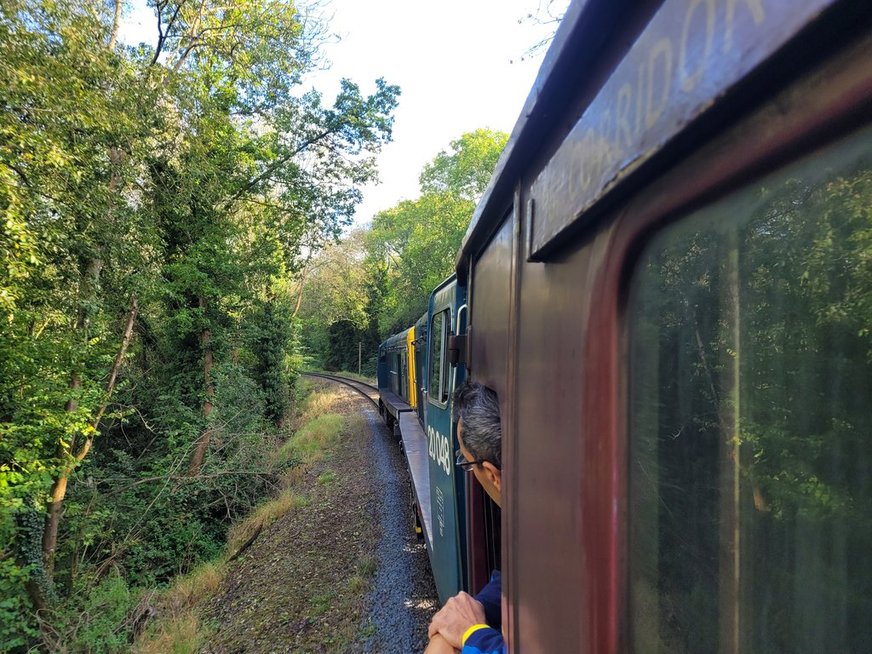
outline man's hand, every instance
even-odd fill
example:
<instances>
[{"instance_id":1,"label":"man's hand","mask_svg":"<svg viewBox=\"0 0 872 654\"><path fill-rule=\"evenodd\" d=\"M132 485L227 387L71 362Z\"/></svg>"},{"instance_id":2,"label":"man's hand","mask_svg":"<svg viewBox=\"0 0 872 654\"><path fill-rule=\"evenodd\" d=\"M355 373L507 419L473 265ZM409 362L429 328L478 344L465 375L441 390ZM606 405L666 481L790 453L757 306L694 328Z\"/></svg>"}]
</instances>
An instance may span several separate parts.
<instances>
[{"instance_id":1,"label":"man's hand","mask_svg":"<svg viewBox=\"0 0 872 654\"><path fill-rule=\"evenodd\" d=\"M462 648L461 641L463 635L468 628L477 624L485 624L485 614L482 604L465 592L460 592L459 594L449 599L441 610L434 615L429 627L428 634L431 638L436 634L441 634L450 645L458 650Z\"/></svg>"},{"instance_id":2,"label":"man's hand","mask_svg":"<svg viewBox=\"0 0 872 654\"><path fill-rule=\"evenodd\" d=\"M458 650L451 646L444 638L441 634L435 634L430 640L423 654L457 654Z\"/></svg>"}]
</instances>

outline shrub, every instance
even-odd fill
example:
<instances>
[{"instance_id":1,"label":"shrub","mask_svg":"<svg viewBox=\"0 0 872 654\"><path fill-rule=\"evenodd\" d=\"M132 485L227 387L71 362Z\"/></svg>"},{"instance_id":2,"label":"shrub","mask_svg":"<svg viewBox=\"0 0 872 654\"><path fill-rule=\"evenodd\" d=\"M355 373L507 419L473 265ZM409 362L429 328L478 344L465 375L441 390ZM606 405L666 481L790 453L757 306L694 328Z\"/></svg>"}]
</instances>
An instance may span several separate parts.
<instances>
[{"instance_id":1,"label":"shrub","mask_svg":"<svg viewBox=\"0 0 872 654\"><path fill-rule=\"evenodd\" d=\"M128 651L133 624L127 618L139 600L140 592L129 588L124 579L116 572L112 572L93 588L82 587L72 596L81 599L68 601L63 607L52 613L43 621L43 640L49 650L63 654L67 652L88 652L92 654L112 654Z\"/></svg>"}]
</instances>

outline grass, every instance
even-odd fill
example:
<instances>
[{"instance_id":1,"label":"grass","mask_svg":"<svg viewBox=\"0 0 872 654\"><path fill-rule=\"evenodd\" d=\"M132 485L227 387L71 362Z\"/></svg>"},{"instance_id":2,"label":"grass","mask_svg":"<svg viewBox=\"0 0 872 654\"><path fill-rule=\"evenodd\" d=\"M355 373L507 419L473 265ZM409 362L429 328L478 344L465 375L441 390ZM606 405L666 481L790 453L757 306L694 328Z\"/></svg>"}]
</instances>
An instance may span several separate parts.
<instances>
[{"instance_id":1,"label":"grass","mask_svg":"<svg viewBox=\"0 0 872 654\"><path fill-rule=\"evenodd\" d=\"M341 395L340 389L336 388L329 388L316 393L311 393L300 403L298 417L296 424L300 426L325 413L329 413L335 404L340 401Z\"/></svg>"},{"instance_id":2,"label":"grass","mask_svg":"<svg viewBox=\"0 0 872 654\"><path fill-rule=\"evenodd\" d=\"M294 509L304 504L306 500L301 496L296 494L287 489L281 492L279 496L260 505L246 518L232 527L228 534L227 550L228 556L232 556L250 539L254 536L256 532L271 524Z\"/></svg>"},{"instance_id":3,"label":"grass","mask_svg":"<svg viewBox=\"0 0 872 654\"><path fill-rule=\"evenodd\" d=\"M309 394L301 404L299 418L295 421L296 429L286 441L272 454L270 464L273 470L283 470L280 476L280 488L285 489L291 488L299 482L304 475L309 464L313 463L323 458L327 451L334 446L348 426L345 417L329 411L341 397L334 391Z\"/></svg>"},{"instance_id":4,"label":"grass","mask_svg":"<svg viewBox=\"0 0 872 654\"><path fill-rule=\"evenodd\" d=\"M332 452L343 437L364 430L366 420L360 415L341 416L333 411L345 401L341 390L326 389L304 395L311 387L306 383L307 389L298 388L297 417L289 424L292 434L272 455L272 469L280 472L280 492L277 496L259 505L246 517L229 529L224 559L202 565L189 574L176 579L172 587L163 592L158 603L161 618L150 623L145 633L138 638L132 650L139 654L180 654L199 651L207 642L213 627L200 620L197 607L219 590L227 568L226 560L231 557L257 533L308 501L294 489L310 470L313 463L330 458ZM357 562L346 581L344 590L334 589L310 597L309 604L312 617L323 615L337 603L348 604L350 615L359 613L358 602L369 590L378 564L374 556L366 555ZM334 650L360 637L359 625L352 627L352 622L338 626L336 631L325 637ZM331 486L337 482L337 473L328 467L321 470L316 482L324 486Z\"/></svg>"},{"instance_id":5,"label":"grass","mask_svg":"<svg viewBox=\"0 0 872 654\"><path fill-rule=\"evenodd\" d=\"M376 626L372 621L368 621L365 626L360 629L360 635L361 639L368 639L373 637L377 632Z\"/></svg>"},{"instance_id":6,"label":"grass","mask_svg":"<svg viewBox=\"0 0 872 654\"><path fill-rule=\"evenodd\" d=\"M175 580L174 584L162 594L161 605L166 614L162 619L152 622L144 634L137 639L132 649L135 654L190 654L199 651L209 634L210 629L200 621L195 609L196 604L217 591L224 577L225 569L222 562L211 562L199 565L194 571Z\"/></svg>"},{"instance_id":7,"label":"grass","mask_svg":"<svg viewBox=\"0 0 872 654\"><path fill-rule=\"evenodd\" d=\"M358 574L366 578L372 577L375 573L377 569L377 559L372 555L365 555L360 561L357 566L357 570Z\"/></svg>"},{"instance_id":8,"label":"grass","mask_svg":"<svg viewBox=\"0 0 872 654\"><path fill-rule=\"evenodd\" d=\"M325 613L333 604L336 596L336 592L331 590L312 597L310 601L310 605L312 608L312 617L316 617Z\"/></svg>"},{"instance_id":9,"label":"grass","mask_svg":"<svg viewBox=\"0 0 872 654\"><path fill-rule=\"evenodd\" d=\"M208 631L193 611L189 610L182 614L159 622L151 626L145 634L138 639L133 646L132 651L136 654L192 654L200 649L208 635Z\"/></svg>"},{"instance_id":10,"label":"grass","mask_svg":"<svg viewBox=\"0 0 872 654\"><path fill-rule=\"evenodd\" d=\"M347 583L348 590L353 593L360 593L365 592L368 588L369 584L368 580L358 575L354 575L350 577Z\"/></svg>"},{"instance_id":11,"label":"grass","mask_svg":"<svg viewBox=\"0 0 872 654\"><path fill-rule=\"evenodd\" d=\"M218 589L225 573L223 563L213 561L202 564L196 568L190 573L179 578L164 594L164 600L172 612L179 612L191 607L208 595Z\"/></svg>"},{"instance_id":12,"label":"grass","mask_svg":"<svg viewBox=\"0 0 872 654\"><path fill-rule=\"evenodd\" d=\"M275 455L278 462L298 462L304 464L310 464L323 458L324 454L337 442L345 427L345 420L340 414L328 413L316 417L303 424L282 446Z\"/></svg>"},{"instance_id":13,"label":"grass","mask_svg":"<svg viewBox=\"0 0 872 654\"><path fill-rule=\"evenodd\" d=\"M363 594L369 590L370 580L377 570L377 559L371 554L361 558L356 567L355 574L350 577L347 582L347 586L349 591L354 594Z\"/></svg>"}]
</instances>

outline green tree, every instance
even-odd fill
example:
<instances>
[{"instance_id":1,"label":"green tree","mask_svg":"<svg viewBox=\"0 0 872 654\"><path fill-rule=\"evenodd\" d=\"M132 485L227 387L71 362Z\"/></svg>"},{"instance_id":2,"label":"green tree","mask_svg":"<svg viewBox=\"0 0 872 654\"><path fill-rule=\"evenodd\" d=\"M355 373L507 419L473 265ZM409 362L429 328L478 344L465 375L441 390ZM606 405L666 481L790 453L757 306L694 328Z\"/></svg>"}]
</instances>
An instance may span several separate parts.
<instances>
[{"instance_id":1,"label":"green tree","mask_svg":"<svg viewBox=\"0 0 872 654\"><path fill-rule=\"evenodd\" d=\"M303 322L303 343L308 353L323 367L334 370L357 370L359 348L365 353L364 361L370 358L378 344L377 318L371 310L372 280L365 265L367 253L367 232L363 229L354 229L339 241L328 245L308 262L306 273L296 283L295 293L298 299L299 313Z\"/></svg>"},{"instance_id":2,"label":"green tree","mask_svg":"<svg viewBox=\"0 0 872 654\"><path fill-rule=\"evenodd\" d=\"M374 156L389 138L399 90L380 79L370 96L346 79L335 101L326 105L319 93L300 93L301 76L317 59L318 36L290 1L252 0L232 3L154 0L158 47L123 48L117 41L122 1L94 6L65 0L6 2L0 8L0 344L0 502L0 650L23 646L34 633L30 608L62 608L64 597L82 589L79 571L86 566L95 585L111 560L127 571L127 584L160 581L215 551L226 521L252 504L265 484L261 442L282 419L296 359L289 278L349 221L360 195L357 187L375 176ZM244 489L229 480L235 474L252 475ZM60 612L53 627L60 634L65 620Z\"/></svg>"},{"instance_id":3,"label":"green tree","mask_svg":"<svg viewBox=\"0 0 872 654\"><path fill-rule=\"evenodd\" d=\"M447 194L477 203L486 189L508 137L505 133L481 128L469 133L464 134L458 139L451 142L449 151L442 150L432 162L426 165L419 178L422 194Z\"/></svg>"},{"instance_id":4,"label":"green tree","mask_svg":"<svg viewBox=\"0 0 872 654\"><path fill-rule=\"evenodd\" d=\"M480 128L452 142L450 150L441 152L423 169L420 179L422 194L417 200L404 201L395 207L379 213L374 219L369 237L369 255L367 264L373 275L385 275L386 291L381 299L382 305L373 309L379 316L380 330L383 336L408 326L424 312L430 291L453 271L456 255L477 203L486 188L508 136L502 133Z\"/></svg>"},{"instance_id":5,"label":"green tree","mask_svg":"<svg viewBox=\"0 0 872 654\"><path fill-rule=\"evenodd\" d=\"M139 164L152 123L155 93L141 82L136 66L106 47L115 24L113 16L74 3L58 2L39 6L8 4L0 8L0 41L4 100L0 128L5 137L0 148L0 168L4 181L0 204L8 215L3 241L3 278L2 360L3 451L0 455L4 514L20 516L39 509L49 489L54 500L41 540L31 529L26 557L39 573L31 576L31 598L41 607L50 593L58 522L69 475L87 456L113 390L128 345L140 287L149 276L152 233L138 218L135 199L129 192L141 170ZM33 553L42 540L43 560ZM15 532L5 530L4 541Z\"/></svg>"}]
</instances>

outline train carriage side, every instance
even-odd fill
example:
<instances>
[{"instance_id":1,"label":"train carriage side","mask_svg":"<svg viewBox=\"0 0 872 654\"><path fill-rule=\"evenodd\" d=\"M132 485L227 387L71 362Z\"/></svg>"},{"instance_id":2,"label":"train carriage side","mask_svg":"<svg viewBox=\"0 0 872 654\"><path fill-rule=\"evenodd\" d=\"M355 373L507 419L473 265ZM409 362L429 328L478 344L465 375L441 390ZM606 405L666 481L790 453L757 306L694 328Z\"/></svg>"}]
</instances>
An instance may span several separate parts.
<instances>
[{"instance_id":1,"label":"train carriage side","mask_svg":"<svg viewBox=\"0 0 872 654\"><path fill-rule=\"evenodd\" d=\"M410 373L408 343L410 328L386 339L379 347L379 354L377 366L377 376L379 392L379 411L386 421L388 425L396 435L401 413L413 411L410 401L409 389L410 385Z\"/></svg>"},{"instance_id":2,"label":"train carriage side","mask_svg":"<svg viewBox=\"0 0 872 654\"><path fill-rule=\"evenodd\" d=\"M458 447L455 424L452 419L452 398L455 387L465 378L465 366L453 364L450 357L451 337L464 332L466 323L465 293L452 276L432 292L428 305L425 398L424 414L429 456L429 506L432 522L432 532L427 542L438 594L442 601L466 588L465 575L465 480L454 465L454 453Z\"/></svg>"},{"instance_id":3,"label":"train carriage side","mask_svg":"<svg viewBox=\"0 0 872 654\"><path fill-rule=\"evenodd\" d=\"M413 327L389 338L380 345L378 372L381 410L388 424L401 439L411 476L418 524L422 530L439 596L443 600L469 587L466 580L466 486L470 481L458 472L454 464L454 453L458 447L455 424L452 419L452 396L457 384L462 383L466 368L459 362L453 337L465 332L466 322L465 294L452 275L433 291L429 299L428 310Z\"/></svg>"},{"instance_id":4,"label":"train carriage side","mask_svg":"<svg viewBox=\"0 0 872 654\"><path fill-rule=\"evenodd\" d=\"M511 652L649 652L868 651L868 619L872 612L872 352L869 323L872 293L872 22L867 2L850 0L734 1L665 0L661 2L572 2L458 257L458 279L469 301L469 375L499 392L503 419L503 628ZM432 424L450 429L441 415Z\"/></svg>"}]
</instances>

